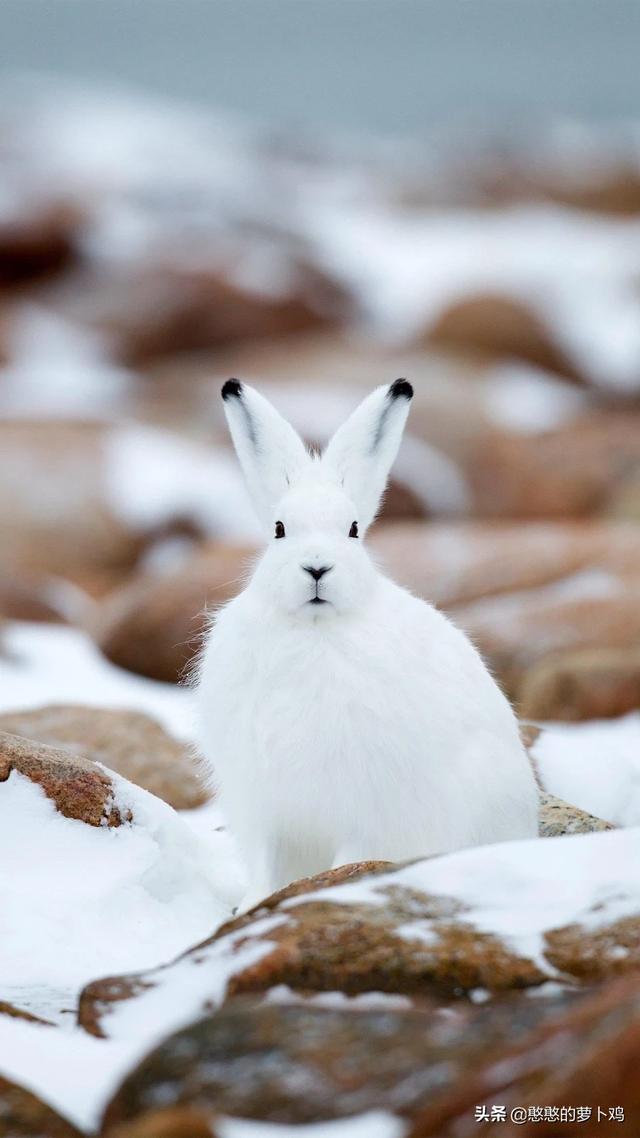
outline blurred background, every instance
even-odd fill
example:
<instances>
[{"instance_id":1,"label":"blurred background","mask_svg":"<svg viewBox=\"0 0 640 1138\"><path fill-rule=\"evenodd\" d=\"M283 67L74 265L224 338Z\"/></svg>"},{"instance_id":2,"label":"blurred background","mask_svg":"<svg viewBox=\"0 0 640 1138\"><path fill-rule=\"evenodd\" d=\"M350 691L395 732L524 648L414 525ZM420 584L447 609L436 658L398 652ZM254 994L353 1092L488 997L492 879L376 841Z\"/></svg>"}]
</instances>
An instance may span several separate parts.
<instances>
[{"instance_id":1,"label":"blurred background","mask_svg":"<svg viewBox=\"0 0 640 1138\"><path fill-rule=\"evenodd\" d=\"M371 548L397 578L450 612L472 634L525 720L629 720L640 704L640 81L640 6L631 0L283 0L3 0L0 11L0 611L6 621L66 622L88 632L105 655L122 669L175 684L197 647L204 609L234 594L258 535L224 428L218 387L232 374L258 383L312 444L320 445L371 386L407 374L416 390L410 425Z\"/></svg>"}]
</instances>

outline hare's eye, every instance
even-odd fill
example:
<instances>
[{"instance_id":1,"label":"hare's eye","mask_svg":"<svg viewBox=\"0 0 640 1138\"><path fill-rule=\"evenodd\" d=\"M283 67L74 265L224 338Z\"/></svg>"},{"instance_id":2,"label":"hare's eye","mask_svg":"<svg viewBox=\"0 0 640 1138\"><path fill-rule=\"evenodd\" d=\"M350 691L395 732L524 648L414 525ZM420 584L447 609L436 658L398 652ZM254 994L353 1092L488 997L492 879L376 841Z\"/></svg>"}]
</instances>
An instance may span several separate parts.
<instances>
[{"instance_id":1,"label":"hare's eye","mask_svg":"<svg viewBox=\"0 0 640 1138\"><path fill-rule=\"evenodd\" d=\"M280 521L276 521L275 526L275 538L277 539L285 537L285 529L284 524Z\"/></svg>"},{"instance_id":2,"label":"hare's eye","mask_svg":"<svg viewBox=\"0 0 640 1138\"><path fill-rule=\"evenodd\" d=\"M354 521L351 526L349 534L349 538L358 538L359 534L358 533L358 525L357 521Z\"/></svg>"}]
</instances>

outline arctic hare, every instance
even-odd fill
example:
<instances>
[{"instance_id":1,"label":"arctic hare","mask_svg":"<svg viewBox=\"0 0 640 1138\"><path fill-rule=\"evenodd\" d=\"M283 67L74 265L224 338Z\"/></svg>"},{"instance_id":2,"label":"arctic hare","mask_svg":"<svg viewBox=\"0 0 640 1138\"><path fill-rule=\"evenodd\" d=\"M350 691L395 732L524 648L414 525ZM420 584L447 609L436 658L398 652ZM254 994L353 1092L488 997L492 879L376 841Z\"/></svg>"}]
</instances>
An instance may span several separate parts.
<instances>
[{"instance_id":1,"label":"arctic hare","mask_svg":"<svg viewBox=\"0 0 640 1138\"><path fill-rule=\"evenodd\" d=\"M245 590L216 614L201 658L197 693L201 749L220 792L224 812L245 860L252 886L245 907L293 880L341 864L368 859L409 859L475 845L537 835L537 791L512 710L467 637L438 611L383 575L369 558L362 540L376 513L398 448L414 390L405 379L374 389L336 433L322 456L310 454L294 430L264 397L248 385L229 379L222 388L225 412L242 470L269 541Z\"/></svg>"}]
</instances>

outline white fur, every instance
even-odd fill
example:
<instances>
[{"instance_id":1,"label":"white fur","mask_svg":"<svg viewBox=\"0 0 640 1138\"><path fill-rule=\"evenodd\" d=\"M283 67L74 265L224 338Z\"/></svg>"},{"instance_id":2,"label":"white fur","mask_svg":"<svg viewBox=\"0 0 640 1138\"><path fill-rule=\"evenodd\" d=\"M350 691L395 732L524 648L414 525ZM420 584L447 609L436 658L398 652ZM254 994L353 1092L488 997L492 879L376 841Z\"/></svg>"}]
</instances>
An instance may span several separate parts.
<instances>
[{"instance_id":1,"label":"white fur","mask_svg":"<svg viewBox=\"0 0 640 1138\"><path fill-rule=\"evenodd\" d=\"M236 385L240 394L226 395L225 408L243 469L268 532L268 545L244 591L216 614L201 661L198 691L201 748L220 791L223 808L246 862L252 885L245 906L297 878L363 858L402 860L485 843L531 837L537 833L537 791L512 710L467 637L439 612L378 572L363 546L362 535L375 514L408 414L411 390L407 384L394 399L395 386L376 389L334 437L323 458L309 456L290 426L251 387ZM303 567L333 567L317 583ZM274 538L275 521L284 523L285 538ZM360 538L348 537L353 521L359 522ZM312 605L316 590L326 603Z\"/></svg>"}]
</instances>

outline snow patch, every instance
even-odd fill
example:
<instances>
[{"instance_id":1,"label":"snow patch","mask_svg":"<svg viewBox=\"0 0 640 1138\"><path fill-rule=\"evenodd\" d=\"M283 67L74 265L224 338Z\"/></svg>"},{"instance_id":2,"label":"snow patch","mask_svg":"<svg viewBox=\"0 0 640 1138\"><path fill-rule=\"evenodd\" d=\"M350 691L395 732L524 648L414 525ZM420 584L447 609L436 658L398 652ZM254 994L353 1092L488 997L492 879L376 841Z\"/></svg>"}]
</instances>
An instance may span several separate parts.
<instances>
[{"instance_id":1,"label":"snow patch","mask_svg":"<svg viewBox=\"0 0 640 1138\"><path fill-rule=\"evenodd\" d=\"M349 1118L302 1125L289 1125L228 1118L216 1121L216 1132L223 1138L401 1138L408 1133L409 1123L385 1112L375 1111Z\"/></svg>"},{"instance_id":2,"label":"snow patch","mask_svg":"<svg viewBox=\"0 0 640 1138\"><path fill-rule=\"evenodd\" d=\"M160 428L132 424L119 427L107 434L105 481L107 500L114 515L127 525L144 531L161 527L176 519L185 519L194 523L205 535L252 541L260 532L235 457L232 453L205 447Z\"/></svg>"},{"instance_id":3,"label":"snow patch","mask_svg":"<svg viewBox=\"0 0 640 1138\"><path fill-rule=\"evenodd\" d=\"M625 827L640 826L640 712L634 712L618 719L571 724L545 724L532 749L542 783L551 793L617 825Z\"/></svg>"},{"instance_id":4,"label":"snow patch","mask_svg":"<svg viewBox=\"0 0 640 1138\"><path fill-rule=\"evenodd\" d=\"M93 978L126 970L148 968L170 959L208 935L232 910L221 898L225 888L209 844L200 841L185 821L167 804L108 771L115 784L114 805L133 814L133 822L116 827L94 827L62 815L40 787L14 770L0 788L0 864L5 868L0 883L1 938L0 943L0 977L5 998L12 987L32 985L77 991Z\"/></svg>"},{"instance_id":5,"label":"snow patch","mask_svg":"<svg viewBox=\"0 0 640 1138\"><path fill-rule=\"evenodd\" d=\"M0 660L0 712L33 708L54 703L68 703L130 709L143 711L159 720L168 731L182 739L193 738L191 696L187 689L147 679L119 669L106 660L86 634L76 629L48 624L9 622L2 629Z\"/></svg>"}]
</instances>

